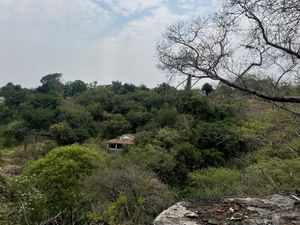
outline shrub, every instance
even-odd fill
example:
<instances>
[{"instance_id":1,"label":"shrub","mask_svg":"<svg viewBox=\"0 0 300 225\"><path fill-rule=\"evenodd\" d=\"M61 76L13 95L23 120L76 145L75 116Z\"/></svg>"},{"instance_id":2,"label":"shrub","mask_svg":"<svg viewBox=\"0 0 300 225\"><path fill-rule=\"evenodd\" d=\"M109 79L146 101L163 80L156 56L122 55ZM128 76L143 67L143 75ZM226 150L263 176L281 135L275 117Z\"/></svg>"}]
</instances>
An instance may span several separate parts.
<instances>
[{"instance_id":1,"label":"shrub","mask_svg":"<svg viewBox=\"0 0 300 225\"><path fill-rule=\"evenodd\" d=\"M142 225L151 224L156 216L163 210L173 203L167 186L163 184L156 178L154 174L138 166L123 160L124 159L118 157L107 163L110 165L100 169L89 179L88 186L88 192L95 193L94 200L93 209L89 214L90 221L98 224L117 225L122 224L135 225L137 224Z\"/></svg>"},{"instance_id":2,"label":"shrub","mask_svg":"<svg viewBox=\"0 0 300 225\"><path fill-rule=\"evenodd\" d=\"M252 195L259 195L257 196L265 195L280 189L294 189L300 186L300 158L290 159L285 160L277 158L272 158L274 159L263 160L246 168L246 171L243 180L244 191Z\"/></svg>"},{"instance_id":3,"label":"shrub","mask_svg":"<svg viewBox=\"0 0 300 225\"><path fill-rule=\"evenodd\" d=\"M226 168L209 168L207 169L203 169L189 174L190 182L188 197L211 197L215 198L217 197L232 196L236 196L241 195L241 191L239 187L239 182L241 178L241 175L239 171L233 170Z\"/></svg>"},{"instance_id":4,"label":"shrub","mask_svg":"<svg viewBox=\"0 0 300 225\"><path fill-rule=\"evenodd\" d=\"M131 125L130 123L123 115L119 114L112 114L110 119L106 122L106 125L104 129L104 133L105 137L111 138L115 138L116 136L131 132Z\"/></svg>"},{"instance_id":5,"label":"shrub","mask_svg":"<svg viewBox=\"0 0 300 225\"><path fill-rule=\"evenodd\" d=\"M219 151L223 154L224 159L227 160L236 156L240 153L245 150L244 142L238 135L233 132L233 126L230 122L226 122L222 122L206 123L200 123L197 127L195 131L195 138L194 142L196 147L203 150L208 149L215 149Z\"/></svg>"},{"instance_id":6,"label":"shrub","mask_svg":"<svg viewBox=\"0 0 300 225\"><path fill-rule=\"evenodd\" d=\"M54 149L49 152L45 157L26 166L22 174L22 177L28 177L30 185L28 186L37 190L44 196L45 200L42 204L38 204L33 207L34 211L31 215L32 220L35 221L43 218L37 218L37 215L42 216L46 215L50 218L60 212L66 224L72 224L85 218L84 209L88 203L85 198L85 193L81 190L82 182L87 176L91 175L93 169L97 168L103 159L104 155L92 150L77 145L73 145Z\"/></svg>"},{"instance_id":7,"label":"shrub","mask_svg":"<svg viewBox=\"0 0 300 225\"><path fill-rule=\"evenodd\" d=\"M183 144L179 144L175 149L176 149L176 153L175 157L177 162L181 162L182 163L191 171L199 169L203 166L203 160L201 152L192 145L188 143L181 143Z\"/></svg>"},{"instance_id":8,"label":"shrub","mask_svg":"<svg viewBox=\"0 0 300 225\"><path fill-rule=\"evenodd\" d=\"M59 122L61 123L54 124L50 126L50 132L53 137L58 144L61 145L66 145L75 143L78 139L75 133L68 123L64 122Z\"/></svg>"}]
</instances>

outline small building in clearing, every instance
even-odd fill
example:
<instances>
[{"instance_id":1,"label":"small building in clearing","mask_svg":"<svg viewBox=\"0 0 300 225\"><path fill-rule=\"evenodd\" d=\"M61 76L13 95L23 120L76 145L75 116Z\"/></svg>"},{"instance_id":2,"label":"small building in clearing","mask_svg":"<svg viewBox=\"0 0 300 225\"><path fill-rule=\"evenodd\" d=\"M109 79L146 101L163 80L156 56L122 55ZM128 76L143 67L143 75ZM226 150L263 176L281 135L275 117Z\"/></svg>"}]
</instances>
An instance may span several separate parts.
<instances>
[{"instance_id":1,"label":"small building in clearing","mask_svg":"<svg viewBox=\"0 0 300 225\"><path fill-rule=\"evenodd\" d=\"M122 151L126 145L132 145L133 143L134 136L131 134L125 134L121 136L114 139L110 140L106 142L107 144L107 149L112 150L118 151Z\"/></svg>"}]
</instances>

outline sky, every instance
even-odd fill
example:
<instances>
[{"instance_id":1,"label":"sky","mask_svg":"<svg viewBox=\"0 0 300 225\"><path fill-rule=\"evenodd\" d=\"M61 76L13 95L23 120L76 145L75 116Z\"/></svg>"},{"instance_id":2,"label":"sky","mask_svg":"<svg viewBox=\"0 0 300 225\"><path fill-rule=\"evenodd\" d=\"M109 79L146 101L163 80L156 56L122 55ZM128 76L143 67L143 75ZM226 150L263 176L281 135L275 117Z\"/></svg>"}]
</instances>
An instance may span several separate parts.
<instances>
[{"instance_id":1,"label":"sky","mask_svg":"<svg viewBox=\"0 0 300 225\"><path fill-rule=\"evenodd\" d=\"M187 19L197 16L204 16L220 7L221 0L0 0L0 87L10 82L31 88L39 86L41 77L51 73L63 73L63 82L76 80L80 79L88 83L96 81L100 84L108 84L116 80L126 83L132 83L136 85L144 84L151 87L163 82L168 82L166 75L157 68L155 58L156 43L160 40L167 26L180 19Z\"/></svg>"}]
</instances>

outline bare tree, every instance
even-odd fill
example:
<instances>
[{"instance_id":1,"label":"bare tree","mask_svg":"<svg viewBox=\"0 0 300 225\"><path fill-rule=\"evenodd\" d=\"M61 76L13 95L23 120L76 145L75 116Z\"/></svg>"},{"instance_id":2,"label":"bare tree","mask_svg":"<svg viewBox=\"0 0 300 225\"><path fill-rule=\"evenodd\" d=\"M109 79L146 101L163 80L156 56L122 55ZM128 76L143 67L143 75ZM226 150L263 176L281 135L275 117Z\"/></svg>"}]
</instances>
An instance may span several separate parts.
<instances>
[{"instance_id":1,"label":"bare tree","mask_svg":"<svg viewBox=\"0 0 300 225\"><path fill-rule=\"evenodd\" d=\"M165 33L162 41L158 42L157 50L160 68L167 72L172 76L188 76L197 79L209 78L223 83L237 89L276 103L300 103L300 96L295 96L284 89L283 86L297 86L299 82L300 62L300 0L228 0L224 5L222 10L213 16L206 18L199 18L186 22L180 21L170 26ZM259 82L253 85L253 77L269 85L264 86Z\"/></svg>"}]
</instances>

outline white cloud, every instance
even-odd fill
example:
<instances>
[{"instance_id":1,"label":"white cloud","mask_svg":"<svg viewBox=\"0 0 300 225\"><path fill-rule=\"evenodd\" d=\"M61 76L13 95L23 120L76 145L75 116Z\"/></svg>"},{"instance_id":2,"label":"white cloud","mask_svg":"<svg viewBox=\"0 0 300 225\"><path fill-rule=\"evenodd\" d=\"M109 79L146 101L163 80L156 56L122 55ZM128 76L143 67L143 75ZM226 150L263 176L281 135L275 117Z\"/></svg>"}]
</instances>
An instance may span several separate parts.
<instances>
[{"instance_id":1,"label":"white cloud","mask_svg":"<svg viewBox=\"0 0 300 225\"><path fill-rule=\"evenodd\" d=\"M224 0L168 0L169 4L171 4L175 1L177 1L177 5L179 9L181 9L186 13L187 13L191 16L205 16L217 10L221 7Z\"/></svg>"},{"instance_id":2,"label":"white cloud","mask_svg":"<svg viewBox=\"0 0 300 225\"><path fill-rule=\"evenodd\" d=\"M90 38L93 38L110 25L113 20L108 12L89 0L0 0L0 60L1 64L0 69L0 84L2 85L10 81L28 86L36 86L41 76L53 72L63 72L68 70L72 65L73 60L86 44Z\"/></svg>"},{"instance_id":3,"label":"white cloud","mask_svg":"<svg viewBox=\"0 0 300 225\"><path fill-rule=\"evenodd\" d=\"M178 15L168 7L174 0L0 0L0 82L0 87L10 81L29 87L37 86L41 77L49 73L62 72L65 80L72 80L79 79L89 82L96 80L103 84L110 83L113 79L138 84L144 83L150 86L154 86L159 83L167 80L164 74L156 68L156 64L153 60L155 53L156 43L167 25L178 19ZM114 18L116 12L124 16L140 12L138 20L133 15L128 22L121 24L114 24L115 20L119 22L121 18ZM115 11L114 13L102 8L98 1L107 1ZM147 16L142 12L147 9Z\"/></svg>"},{"instance_id":4,"label":"white cloud","mask_svg":"<svg viewBox=\"0 0 300 225\"><path fill-rule=\"evenodd\" d=\"M88 79L97 78L105 83L109 83L113 80L119 80L125 82L130 82L136 84L144 83L148 85L153 86L160 82L166 81L166 76L156 68L156 64L153 60L155 53L156 41L160 39L162 33L167 25L178 18L174 15L167 8L161 7L153 12L153 14L136 21L130 22L118 35L101 40L90 47L80 58L76 64L80 67L87 68Z\"/></svg>"},{"instance_id":5,"label":"white cloud","mask_svg":"<svg viewBox=\"0 0 300 225\"><path fill-rule=\"evenodd\" d=\"M101 8L96 4L89 0L15 0L0 0L0 25L12 29L27 28L36 30L51 29L54 31L60 30L68 33L84 34L89 35L93 32L98 32L108 26L112 19L109 12Z\"/></svg>"},{"instance_id":6,"label":"white cloud","mask_svg":"<svg viewBox=\"0 0 300 225\"><path fill-rule=\"evenodd\" d=\"M161 6L163 2L163 0L103 0L105 1L105 3L109 4L112 9L116 12L121 14L125 16L127 16L133 13L134 13L147 9L159 6Z\"/></svg>"}]
</instances>

